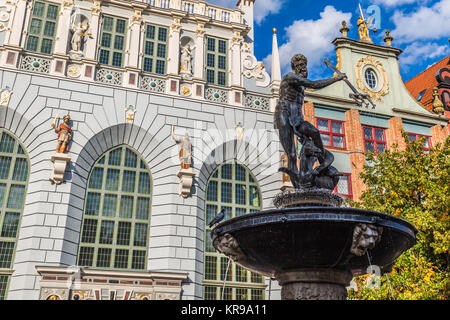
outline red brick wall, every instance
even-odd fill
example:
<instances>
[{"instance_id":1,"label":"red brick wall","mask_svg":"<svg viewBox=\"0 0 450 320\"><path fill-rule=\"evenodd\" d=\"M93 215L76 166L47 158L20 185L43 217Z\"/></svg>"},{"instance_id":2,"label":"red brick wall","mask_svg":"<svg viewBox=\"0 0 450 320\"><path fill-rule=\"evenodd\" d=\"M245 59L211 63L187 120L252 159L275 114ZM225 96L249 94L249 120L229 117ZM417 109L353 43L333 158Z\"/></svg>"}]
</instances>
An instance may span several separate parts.
<instances>
[{"instance_id":1,"label":"red brick wall","mask_svg":"<svg viewBox=\"0 0 450 320\"><path fill-rule=\"evenodd\" d=\"M432 146L434 146L439 143L443 143L450 134L449 126L443 126L437 125L431 128L432 137L431 135L431 142Z\"/></svg>"},{"instance_id":2,"label":"red brick wall","mask_svg":"<svg viewBox=\"0 0 450 320\"><path fill-rule=\"evenodd\" d=\"M389 120L389 128L385 131L386 135L387 144L387 148L392 148L395 143L397 143L400 151L406 149L406 144L401 134L401 131L403 127L402 123L402 119L399 117L394 117Z\"/></svg>"}]
</instances>

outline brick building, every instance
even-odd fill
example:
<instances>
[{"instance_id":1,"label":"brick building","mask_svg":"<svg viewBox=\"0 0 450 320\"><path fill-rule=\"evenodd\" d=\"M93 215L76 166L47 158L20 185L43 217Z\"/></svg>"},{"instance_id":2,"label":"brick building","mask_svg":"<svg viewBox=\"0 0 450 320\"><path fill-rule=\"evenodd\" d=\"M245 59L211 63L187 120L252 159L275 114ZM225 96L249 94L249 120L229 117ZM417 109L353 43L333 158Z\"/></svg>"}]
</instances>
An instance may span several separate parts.
<instances>
[{"instance_id":1,"label":"brick building","mask_svg":"<svg viewBox=\"0 0 450 320\"><path fill-rule=\"evenodd\" d=\"M221 299L267 299L269 280L231 263L212 249L207 223L223 207L228 218L273 207L272 200L284 183L278 169L282 152L273 124L273 113L281 79L276 33L273 37L272 74L254 57L253 41L266 41L268 36L253 34L253 0L238 0L235 9L222 8L203 1L179 0L122 1L0 0L2 15L0 32L0 299ZM335 167L347 175L340 182L337 193L358 199L363 187L358 177L367 150L382 150L399 141L401 128L416 136L427 135L433 145L449 134L443 130L447 120L423 108L409 95L400 77L398 66L399 49L343 37L335 39L338 66L359 89L371 95L376 104L375 109L358 107L349 97L349 89L341 82L322 90L307 93L304 116L321 130L326 145L335 155ZM279 298L279 289L273 283L271 299ZM68 113L71 119L64 128L63 119Z\"/></svg>"}]
</instances>

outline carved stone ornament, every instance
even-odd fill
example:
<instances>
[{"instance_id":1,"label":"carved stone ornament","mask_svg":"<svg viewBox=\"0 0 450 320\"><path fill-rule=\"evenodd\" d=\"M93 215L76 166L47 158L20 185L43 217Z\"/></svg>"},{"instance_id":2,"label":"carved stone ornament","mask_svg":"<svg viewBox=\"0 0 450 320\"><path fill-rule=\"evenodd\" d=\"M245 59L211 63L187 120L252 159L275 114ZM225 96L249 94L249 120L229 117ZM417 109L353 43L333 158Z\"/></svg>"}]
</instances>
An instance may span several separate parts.
<instances>
[{"instance_id":1,"label":"carved stone ornament","mask_svg":"<svg viewBox=\"0 0 450 320\"><path fill-rule=\"evenodd\" d=\"M180 88L180 91L181 95L186 96L190 96L192 94L192 90L191 90L190 86L186 85L182 85Z\"/></svg>"},{"instance_id":2,"label":"carved stone ornament","mask_svg":"<svg viewBox=\"0 0 450 320\"><path fill-rule=\"evenodd\" d=\"M226 234L218 236L213 236L213 243L215 248L221 253L227 256L235 262L238 262L243 259L245 255L241 249L236 239L230 234L226 232Z\"/></svg>"},{"instance_id":3,"label":"carved stone ornament","mask_svg":"<svg viewBox=\"0 0 450 320\"><path fill-rule=\"evenodd\" d=\"M383 228L374 226L375 225L363 224L356 224L353 234L353 238L352 245L350 251L354 254L358 256L363 256L368 250L372 249L378 244L381 239Z\"/></svg>"},{"instance_id":4,"label":"carved stone ornament","mask_svg":"<svg viewBox=\"0 0 450 320\"><path fill-rule=\"evenodd\" d=\"M381 62L376 60L370 55L366 57L361 59L360 59L355 67L356 78L358 87L364 92L368 94L372 100L375 100L379 102L383 102L384 101L380 98L390 93L389 83L388 80L387 73L383 66ZM365 78L365 72L369 68L377 74L377 83L374 89L370 88L366 83Z\"/></svg>"},{"instance_id":5,"label":"carved stone ornament","mask_svg":"<svg viewBox=\"0 0 450 320\"><path fill-rule=\"evenodd\" d=\"M179 195L185 198L189 197L191 194L191 189L193 184L193 180L195 175L192 168L185 169L181 168L177 175L179 179Z\"/></svg>"},{"instance_id":6,"label":"carved stone ornament","mask_svg":"<svg viewBox=\"0 0 450 320\"><path fill-rule=\"evenodd\" d=\"M9 101L13 92L14 91L11 91L9 87L5 87L7 88L1 90L0 93L0 106L4 106L7 107L9 103Z\"/></svg>"},{"instance_id":7,"label":"carved stone ornament","mask_svg":"<svg viewBox=\"0 0 450 320\"><path fill-rule=\"evenodd\" d=\"M290 283L292 284L287 284L282 287L281 294L282 300L345 300L347 296L347 292L345 287L336 284L328 283Z\"/></svg>"},{"instance_id":8,"label":"carved stone ornament","mask_svg":"<svg viewBox=\"0 0 450 320\"><path fill-rule=\"evenodd\" d=\"M41 288L40 296L40 300L68 300L68 296L69 290L67 289L47 288Z\"/></svg>"},{"instance_id":9,"label":"carved stone ornament","mask_svg":"<svg viewBox=\"0 0 450 320\"><path fill-rule=\"evenodd\" d=\"M57 153L52 156L51 155L51 160L53 163L53 169L52 174L49 180L54 184L61 184L63 181L64 174L68 163L71 161L71 157L66 154L62 153Z\"/></svg>"},{"instance_id":10,"label":"carved stone ornament","mask_svg":"<svg viewBox=\"0 0 450 320\"><path fill-rule=\"evenodd\" d=\"M179 299L179 295L175 293L166 293L158 292L160 293L156 293L156 300L177 300Z\"/></svg>"},{"instance_id":11,"label":"carved stone ornament","mask_svg":"<svg viewBox=\"0 0 450 320\"><path fill-rule=\"evenodd\" d=\"M81 74L81 69L79 65L75 64L69 64L67 68L67 75L70 77L74 78L78 78Z\"/></svg>"},{"instance_id":12,"label":"carved stone ornament","mask_svg":"<svg viewBox=\"0 0 450 320\"><path fill-rule=\"evenodd\" d=\"M263 62L258 62L255 56L249 52L245 52L246 50L244 49L243 61L243 65L244 69L243 73L245 77L250 79L253 78L256 80L256 85L260 87L267 87L270 83L270 77L266 70Z\"/></svg>"},{"instance_id":13,"label":"carved stone ornament","mask_svg":"<svg viewBox=\"0 0 450 320\"><path fill-rule=\"evenodd\" d=\"M6 22L10 19L11 7L4 5L0 5L0 32L5 31L7 27L7 26Z\"/></svg>"},{"instance_id":14,"label":"carved stone ornament","mask_svg":"<svg viewBox=\"0 0 450 320\"><path fill-rule=\"evenodd\" d=\"M125 117L126 123L133 124L134 122L135 115L137 111L136 109L132 109L134 108L130 105L129 107L125 109Z\"/></svg>"}]
</instances>

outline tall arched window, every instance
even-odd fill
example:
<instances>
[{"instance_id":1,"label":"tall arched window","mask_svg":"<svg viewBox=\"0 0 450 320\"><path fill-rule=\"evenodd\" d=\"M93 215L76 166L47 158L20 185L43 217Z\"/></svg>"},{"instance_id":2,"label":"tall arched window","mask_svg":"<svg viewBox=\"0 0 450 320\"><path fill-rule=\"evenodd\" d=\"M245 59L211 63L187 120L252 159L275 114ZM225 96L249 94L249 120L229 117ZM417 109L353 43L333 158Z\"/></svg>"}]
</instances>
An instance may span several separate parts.
<instances>
[{"instance_id":1,"label":"tall arched window","mask_svg":"<svg viewBox=\"0 0 450 320\"><path fill-rule=\"evenodd\" d=\"M9 283L9 279L12 271L14 260L15 251L24 204L29 175L29 163L23 147L15 138L4 130L0 128L0 228L0 301L6 298Z\"/></svg>"},{"instance_id":2,"label":"tall arched window","mask_svg":"<svg viewBox=\"0 0 450 320\"><path fill-rule=\"evenodd\" d=\"M141 270L146 269L149 233L151 202L151 175L147 165L133 150L126 146L119 146L105 153L95 164L90 173L85 202L83 223L78 258L78 265L101 268Z\"/></svg>"},{"instance_id":3,"label":"tall arched window","mask_svg":"<svg viewBox=\"0 0 450 320\"><path fill-rule=\"evenodd\" d=\"M220 300L222 297L222 292L225 279L225 289L223 293L224 300L260 300L264 299L264 278L241 267L233 263L228 267L228 258L225 256L216 252L211 242L209 223L223 207L226 214L225 220L234 217L254 212L261 210L261 197L258 185L254 177L248 169L235 161L221 164L214 172L209 179L206 191L205 228L205 245L204 278L203 284L204 288L203 296L205 300Z\"/></svg>"}]
</instances>

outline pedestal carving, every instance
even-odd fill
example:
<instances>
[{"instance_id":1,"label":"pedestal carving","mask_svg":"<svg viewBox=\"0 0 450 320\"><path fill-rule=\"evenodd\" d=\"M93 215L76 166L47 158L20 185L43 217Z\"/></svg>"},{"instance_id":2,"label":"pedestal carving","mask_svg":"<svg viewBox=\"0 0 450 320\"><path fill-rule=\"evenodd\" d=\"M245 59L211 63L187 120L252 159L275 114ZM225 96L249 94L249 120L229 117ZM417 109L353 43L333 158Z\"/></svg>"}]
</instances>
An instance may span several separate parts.
<instances>
[{"instance_id":1,"label":"pedestal carving","mask_svg":"<svg viewBox=\"0 0 450 320\"><path fill-rule=\"evenodd\" d=\"M191 192L191 188L193 184L193 179L195 175L192 168L187 168L189 169L180 169L180 170L177 175L178 176L180 180L179 191L180 197L181 195L184 199L190 196Z\"/></svg>"},{"instance_id":2,"label":"pedestal carving","mask_svg":"<svg viewBox=\"0 0 450 320\"><path fill-rule=\"evenodd\" d=\"M57 153L51 157L51 161L53 162L53 170L52 175L49 180L54 184L61 184L63 181L64 174L68 163L72 160L71 159L67 154L61 153Z\"/></svg>"}]
</instances>

